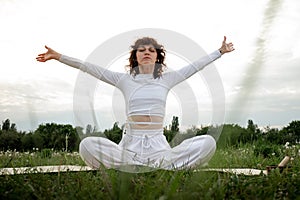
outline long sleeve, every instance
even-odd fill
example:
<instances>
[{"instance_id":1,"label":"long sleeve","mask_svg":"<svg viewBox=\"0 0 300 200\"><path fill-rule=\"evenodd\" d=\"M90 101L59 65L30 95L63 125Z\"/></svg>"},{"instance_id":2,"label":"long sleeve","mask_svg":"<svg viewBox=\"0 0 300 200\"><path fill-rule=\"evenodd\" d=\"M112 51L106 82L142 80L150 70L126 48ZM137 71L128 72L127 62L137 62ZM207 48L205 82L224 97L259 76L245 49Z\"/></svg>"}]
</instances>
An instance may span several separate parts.
<instances>
[{"instance_id":1,"label":"long sleeve","mask_svg":"<svg viewBox=\"0 0 300 200\"><path fill-rule=\"evenodd\" d=\"M186 66L178 70L166 73L163 76L163 78L167 81L168 85L170 88L181 82L185 80L197 72L203 69L203 68L211 63L222 56L218 49L210 54L201 58Z\"/></svg>"},{"instance_id":2,"label":"long sleeve","mask_svg":"<svg viewBox=\"0 0 300 200\"><path fill-rule=\"evenodd\" d=\"M125 73L114 72L107 69L101 67L97 65L74 58L64 55L62 55L59 60L60 62L80 70L89 74L100 80L112 85L116 86L121 78Z\"/></svg>"}]
</instances>

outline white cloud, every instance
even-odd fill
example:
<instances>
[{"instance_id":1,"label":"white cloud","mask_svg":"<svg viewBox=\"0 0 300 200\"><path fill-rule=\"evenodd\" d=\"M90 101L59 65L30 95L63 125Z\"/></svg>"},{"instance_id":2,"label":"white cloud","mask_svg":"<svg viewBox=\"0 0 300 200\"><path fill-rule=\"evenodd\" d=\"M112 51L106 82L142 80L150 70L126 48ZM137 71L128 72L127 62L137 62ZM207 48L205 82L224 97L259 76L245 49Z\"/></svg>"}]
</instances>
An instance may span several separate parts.
<instances>
[{"instance_id":1,"label":"white cloud","mask_svg":"<svg viewBox=\"0 0 300 200\"><path fill-rule=\"evenodd\" d=\"M6 0L0 2L0 21L1 25L0 42L1 65L0 70L0 116L3 120L8 117L20 123L19 128L24 129L32 128L39 122L55 120L65 123L69 121L72 123L73 95L78 71L53 61L45 63L37 63L34 58L37 54L45 51L43 45L47 44L54 49L71 56L84 59L100 44L115 35L138 28L161 28L173 30L183 34L200 44L208 52L215 50L220 45L223 35L227 35L229 40L235 43L236 49L234 53L223 57L215 63L224 84L227 106L228 110L232 109L231 104L241 93L245 86L239 85L244 77L255 50L255 42L262 25L262 16L268 2L257 0L241 1L237 0L223 1L196 1L180 2L154 0L149 4L136 0L128 2L116 0L103 2L99 1L70 1ZM267 62L261 72L255 78L255 89L249 99L256 109L253 117L263 121L264 117L268 117L269 123L285 124L288 116L295 117L293 110L299 108L298 98L299 72L300 40L298 36L300 28L298 24L300 19L299 10L300 3L296 1L284 1L282 7L269 35L267 50ZM203 115L198 119L209 122L211 117L209 111L211 107L210 95L205 84L193 78L187 82L192 86L197 85L193 90ZM110 88L95 95L95 109L101 109L101 120L110 126L110 122L102 117L111 115L108 107L113 105L108 95L112 95L114 90ZM286 116L281 123L277 116L272 118L272 112L268 115L259 110L275 110L281 115ZM181 112L175 96L169 103L174 108L176 113ZM181 61L170 57L168 63L173 66L181 67ZM119 60L112 68L124 65L124 61ZM30 117L34 119L35 123L28 121ZM249 106L249 114L253 111Z\"/></svg>"}]
</instances>

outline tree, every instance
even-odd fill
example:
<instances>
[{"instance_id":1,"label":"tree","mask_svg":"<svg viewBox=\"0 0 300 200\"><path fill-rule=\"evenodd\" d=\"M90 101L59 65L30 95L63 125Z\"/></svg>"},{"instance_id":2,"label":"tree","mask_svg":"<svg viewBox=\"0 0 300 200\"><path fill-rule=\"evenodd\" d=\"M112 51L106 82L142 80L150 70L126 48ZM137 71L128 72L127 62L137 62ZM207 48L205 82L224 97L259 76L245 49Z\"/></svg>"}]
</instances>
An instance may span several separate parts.
<instances>
[{"instance_id":1,"label":"tree","mask_svg":"<svg viewBox=\"0 0 300 200\"><path fill-rule=\"evenodd\" d=\"M251 119L248 120L247 130L251 132L255 133L257 127Z\"/></svg>"},{"instance_id":2,"label":"tree","mask_svg":"<svg viewBox=\"0 0 300 200\"><path fill-rule=\"evenodd\" d=\"M223 126L222 133L219 138L217 142L218 147L225 147L225 148L229 146L237 146L239 143L241 136L242 135L247 133L244 132L248 131L246 129L241 127L241 126L234 124L226 124Z\"/></svg>"},{"instance_id":3,"label":"tree","mask_svg":"<svg viewBox=\"0 0 300 200\"><path fill-rule=\"evenodd\" d=\"M72 151L76 149L78 149L79 138L76 132L76 129L74 128L70 125L61 125L53 123L48 123L44 125L39 125L38 129L35 131L34 136L35 140L35 145L37 145L42 149L43 148L47 148L59 150L66 149L66 145L68 144L68 150ZM66 135L68 138L68 142L66 142ZM37 144L37 142L41 142L39 143Z\"/></svg>"},{"instance_id":4,"label":"tree","mask_svg":"<svg viewBox=\"0 0 300 200\"><path fill-rule=\"evenodd\" d=\"M18 132L4 131L0 136L0 149L5 151L8 150L17 150L17 151L21 150L22 143L21 142L21 134L17 133Z\"/></svg>"},{"instance_id":5,"label":"tree","mask_svg":"<svg viewBox=\"0 0 300 200\"><path fill-rule=\"evenodd\" d=\"M274 144L284 144L284 138L282 132L281 133L278 129L274 128L266 127L264 132L263 134L263 138L267 141Z\"/></svg>"},{"instance_id":6,"label":"tree","mask_svg":"<svg viewBox=\"0 0 300 200\"><path fill-rule=\"evenodd\" d=\"M206 127L201 127L201 129L197 128L196 131L196 136L201 135L206 135L208 132L210 127L208 126L204 126Z\"/></svg>"},{"instance_id":7,"label":"tree","mask_svg":"<svg viewBox=\"0 0 300 200\"><path fill-rule=\"evenodd\" d=\"M10 129L11 130L17 132L17 128L15 123L12 123Z\"/></svg>"},{"instance_id":8,"label":"tree","mask_svg":"<svg viewBox=\"0 0 300 200\"><path fill-rule=\"evenodd\" d=\"M78 136L78 137L82 139L86 136L83 132L84 128L79 126L76 126L75 129Z\"/></svg>"},{"instance_id":9,"label":"tree","mask_svg":"<svg viewBox=\"0 0 300 200\"><path fill-rule=\"evenodd\" d=\"M279 132L283 135L284 139L284 143L287 142L291 142L289 143L294 144L298 141L300 141L300 121L291 121L288 126L285 127Z\"/></svg>"},{"instance_id":10,"label":"tree","mask_svg":"<svg viewBox=\"0 0 300 200\"><path fill-rule=\"evenodd\" d=\"M250 118L248 121L248 124L245 132L243 132L240 136L239 141L243 143L251 142L256 141L259 137L260 132L262 132L257 128L259 127L255 124L254 123Z\"/></svg>"},{"instance_id":11,"label":"tree","mask_svg":"<svg viewBox=\"0 0 300 200\"><path fill-rule=\"evenodd\" d=\"M33 134L31 131L30 133L24 134L22 138L21 137L22 146L22 150L25 151L32 150L35 146L33 138Z\"/></svg>"},{"instance_id":12,"label":"tree","mask_svg":"<svg viewBox=\"0 0 300 200\"><path fill-rule=\"evenodd\" d=\"M2 130L4 131L8 131L10 128L10 121L11 120L7 119L3 122L2 123Z\"/></svg>"},{"instance_id":13,"label":"tree","mask_svg":"<svg viewBox=\"0 0 300 200\"><path fill-rule=\"evenodd\" d=\"M165 127L163 133L164 131L164 135L165 135L168 142L171 142L175 136L179 131L179 123L178 118L177 116L173 116L172 122L170 126L169 124L169 129L166 128L168 127Z\"/></svg>"},{"instance_id":14,"label":"tree","mask_svg":"<svg viewBox=\"0 0 300 200\"><path fill-rule=\"evenodd\" d=\"M12 125L9 119L7 119L3 122L2 123L2 131L10 131L17 132L17 127L15 123L12 123Z\"/></svg>"},{"instance_id":15,"label":"tree","mask_svg":"<svg viewBox=\"0 0 300 200\"><path fill-rule=\"evenodd\" d=\"M21 150L22 146L21 140L22 136L22 133L17 132L16 124L14 122L12 125L9 119L4 120L6 121L2 121L2 128L0 136L0 146L1 150Z\"/></svg>"},{"instance_id":16,"label":"tree","mask_svg":"<svg viewBox=\"0 0 300 200\"><path fill-rule=\"evenodd\" d=\"M173 117L170 130L174 132L179 132L179 124L178 117L177 116L173 116Z\"/></svg>"},{"instance_id":17,"label":"tree","mask_svg":"<svg viewBox=\"0 0 300 200\"><path fill-rule=\"evenodd\" d=\"M92 132L92 125L88 124L86 127L86 134L91 134Z\"/></svg>"},{"instance_id":18,"label":"tree","mask_svg":"<svg viewBox=\"0 0 300 200\"><path fill-rule=\"evenodd\" d=\"M42 149L44 148L44 146L46 143L43 138L42 134L41 134L38 132L34 132L34 134L32 136L33 143L35 148Z\"/></svg>"},{"instance_id":19,"label":"tree","mask_svg":"<svg viewBox=\"0 0 300 200\"><path fill-rule=\"evenodd\" d=\"M104 133L107 138L112 141L116 143L119 143L121 141L122 135L123 130L118 126L118 122L115 122L112 129L107 130L106 128L104 132Z\"/></svg>"}]
</instances>

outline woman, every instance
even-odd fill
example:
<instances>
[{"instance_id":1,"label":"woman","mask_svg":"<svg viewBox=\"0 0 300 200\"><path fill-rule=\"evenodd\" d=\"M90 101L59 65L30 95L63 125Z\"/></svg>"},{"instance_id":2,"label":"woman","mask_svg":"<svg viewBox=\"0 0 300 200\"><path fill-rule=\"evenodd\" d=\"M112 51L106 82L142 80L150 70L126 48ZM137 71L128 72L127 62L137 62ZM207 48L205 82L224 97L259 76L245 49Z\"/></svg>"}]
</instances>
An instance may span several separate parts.
<instances>
[{"instance_id":1,"label":"woman","mask_svg":"<svg viewBox=\"0 0 300 200\"><path fill-rule=\"evenodd\" d=\"M163 121L165 113L165 104L168 93L172 87L183 81L226 53L234 51L233 43L226 43L225 35L220 49L176 71L163 73L164 68L165 50L163 46L157 43L156 39L145 37L137 40L132 47L129 60L129 73L112 72L99 66L60 54L46 46L47 52L37 56L37 61L44 62L53 59L57 60L65 64L81 70L99 79L120 89L124 96L126 104L126 109L127 121L124 133L119 145L105 138L99 137L88 137L82 140L80 144L79 151L80 155L87 165L94 168L98 168L102 165L108 168L113 168L125 171L134 171L136 166L140 166L172 170L190 168L206 164L214 154L216 147L216 143L213 137L207 135L197 136L185 140L177 146L171 148L163 134Z\"/></svg>"}]
</instances>

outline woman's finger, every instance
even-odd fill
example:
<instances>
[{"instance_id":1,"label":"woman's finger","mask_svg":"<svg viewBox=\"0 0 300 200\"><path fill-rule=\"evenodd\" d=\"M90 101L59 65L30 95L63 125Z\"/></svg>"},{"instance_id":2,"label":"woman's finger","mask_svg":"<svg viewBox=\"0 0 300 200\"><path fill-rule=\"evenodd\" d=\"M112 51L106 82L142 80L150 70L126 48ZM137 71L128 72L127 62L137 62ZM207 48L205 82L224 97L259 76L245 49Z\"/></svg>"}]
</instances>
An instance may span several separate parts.
<instances>
[{"instance_id":1,"label":"woman's finger","mask_svg":"<svg viewBox=\"0 0 300 200\"><path fill-rule=\"evenodd\" d=\"M45 61L41 58L36 58L36 60L40 62L44 62Z\"/></svg>"},{"instance_id":2,"label":"woman's finger","mask_svg":"<svg viewBox=\"0 0 300 200\"><path fill-rule=\"evenodd\" d=\"M224 43L226 43L226 36L224 36L223 44Z\"/></svg>"}]
</instances>

